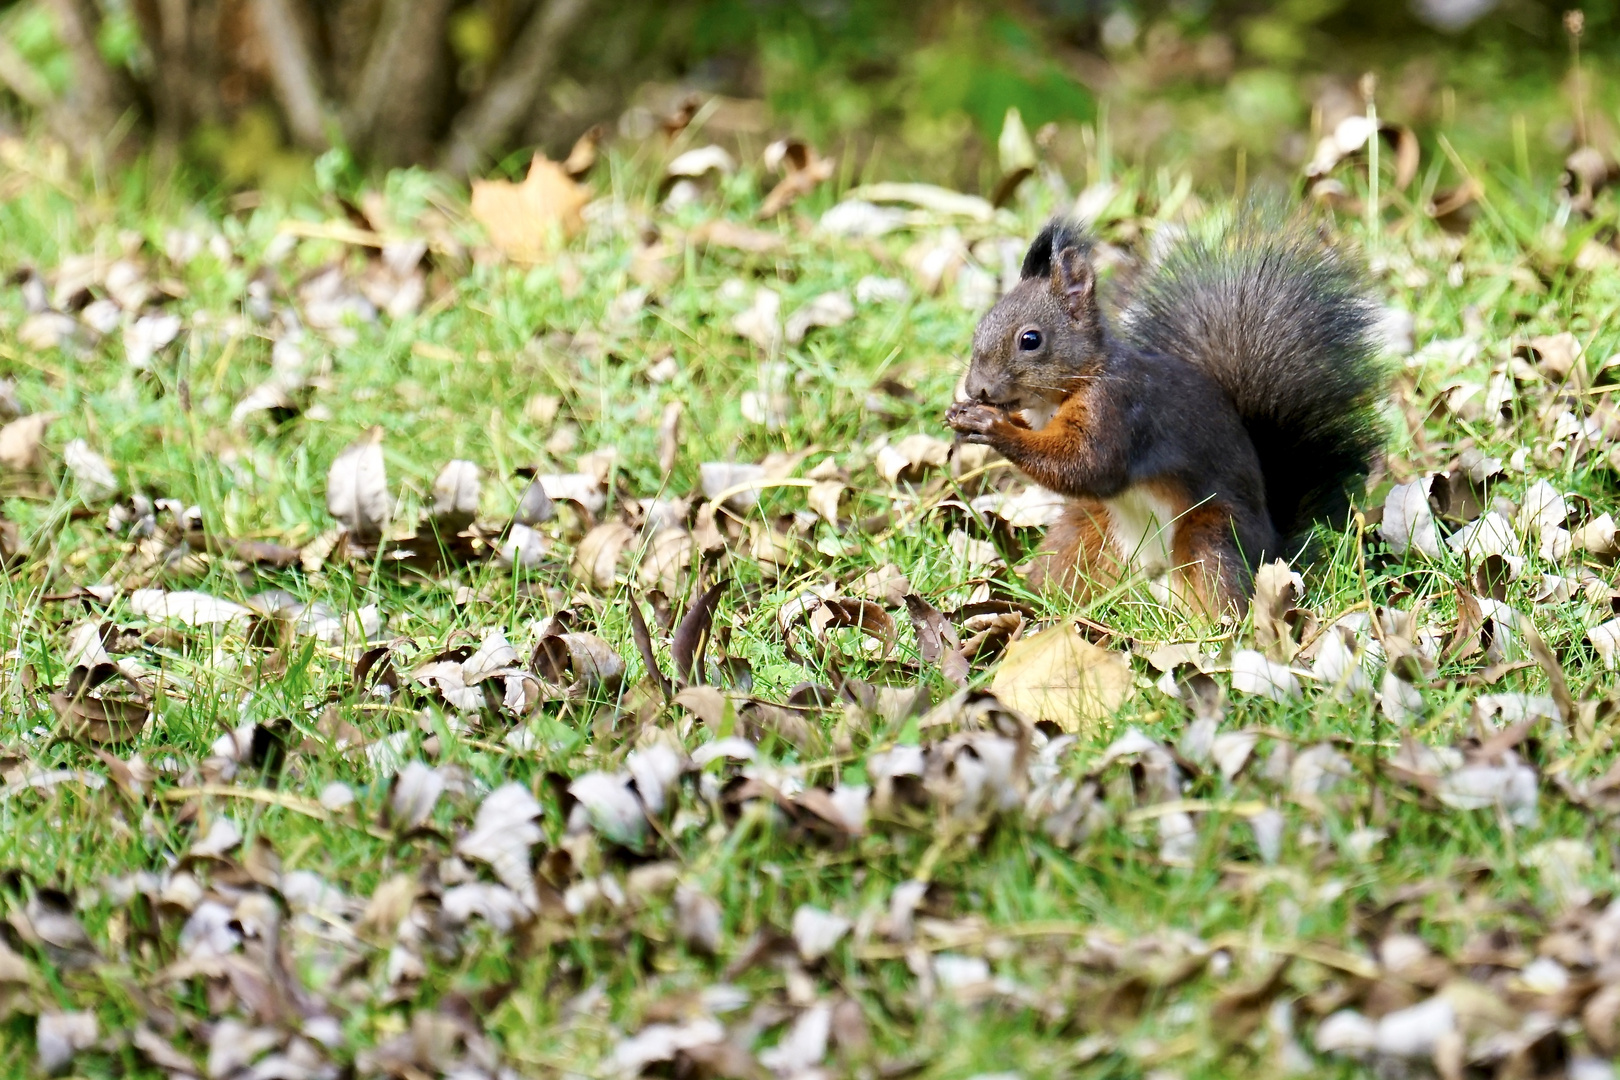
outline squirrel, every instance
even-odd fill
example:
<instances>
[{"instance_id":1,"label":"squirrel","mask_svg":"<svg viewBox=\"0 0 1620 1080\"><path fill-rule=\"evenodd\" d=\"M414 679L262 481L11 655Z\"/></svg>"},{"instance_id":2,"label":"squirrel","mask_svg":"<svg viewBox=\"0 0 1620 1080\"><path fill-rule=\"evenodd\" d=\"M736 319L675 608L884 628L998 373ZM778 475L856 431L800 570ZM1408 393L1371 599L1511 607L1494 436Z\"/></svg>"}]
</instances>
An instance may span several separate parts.
<instances>
[{"instance_id":1,"label":"squirrel","mask_svg":"<svg viewBox=\"0 0 1620 1080\"><path fill-rule=\"evenodd\" d=\"M1020 279L979 322L962 399L951 406L945 420L962 441L989 445L1035 482L1069 500L1059 520L1051 527L1027 581L1032 588L1058 588L1084 600L1135 571L1169 572L1172 597L1212 617L1246 612L1256 569L1268 559L1296 557L1307 547L1317 523L1344 524L1354 489L1362 488L1386 438L1378 411L1388 383L1377 332L1381 312L1358 265L1302 228L1247 214L1210 237L1182 237L1132 286L1113 328L1098 301L1092 240L1068 220L1054 219L1036 238L1023 261Z\"/></svg>"}]
</instances>

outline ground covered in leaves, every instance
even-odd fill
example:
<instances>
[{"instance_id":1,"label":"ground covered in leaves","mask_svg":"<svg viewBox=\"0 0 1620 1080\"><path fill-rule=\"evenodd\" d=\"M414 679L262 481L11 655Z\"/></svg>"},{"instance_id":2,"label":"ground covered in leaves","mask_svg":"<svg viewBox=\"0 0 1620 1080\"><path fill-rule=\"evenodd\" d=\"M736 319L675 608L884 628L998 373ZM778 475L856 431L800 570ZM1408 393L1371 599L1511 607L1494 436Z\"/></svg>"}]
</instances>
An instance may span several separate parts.
<instances>
[{"instance_id":1,"label":"ground covered in leaves","mask_svg":"<svg viewBox=\"0 0 1620 1080\"><path fill-rule=\"evenodd\" d=\"M1137 582L1080 611L1026 591L1018 572L1055 505L987 454L949 445L942 424L977 316L1005 284L1047 212L1075 209L1093 223L1110 273L1128 277L1161 233L1220 209L1171 176L1093 173L1076 201L1032 160L1010 209L931 187L838 187L833 164L792 143L744 164L690 132L630 157L537 164L527 182L458 192L421 173L299 204L156 205L137 182L98 190L22 143L4 149L0 547L7 569L0 682L0 1071L183 1077L1355 1075L1607 1077L1620 1043L1620 908L1611 820L1620 806L1615 470L1620 464L1612 165L1567 190L1480 174L1446 194L1388 174L1379 232L1367 232L1357 142L1318 154L1319 192L1388 300L1394 443L1351 531L1325 536L1315 565L1267 568L1249 620L1191 624Z\"/></svg>"}]
</instances>

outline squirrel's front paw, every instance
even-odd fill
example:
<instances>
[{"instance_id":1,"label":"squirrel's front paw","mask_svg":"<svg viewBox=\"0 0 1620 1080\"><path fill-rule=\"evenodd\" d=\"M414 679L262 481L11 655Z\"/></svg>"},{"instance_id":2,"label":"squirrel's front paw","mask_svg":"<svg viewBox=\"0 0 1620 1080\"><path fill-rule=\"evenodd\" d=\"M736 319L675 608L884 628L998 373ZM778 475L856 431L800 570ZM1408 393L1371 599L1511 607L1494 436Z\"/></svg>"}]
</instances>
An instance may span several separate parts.
<instances>
[{"instance_id":1,"label":"squirrel's front paw","mask_svg":"<svg viewBox=\"0 0 1620 1080\"><path fill-rule=\"evenodd\" d=\"M964 437L964 441L976 443L989 443L989 436L996 427L1007 422L1006 414L998 407L978 402L957 402L951 406L946 415L946 423Z\"/></svg>"}]
</instances>

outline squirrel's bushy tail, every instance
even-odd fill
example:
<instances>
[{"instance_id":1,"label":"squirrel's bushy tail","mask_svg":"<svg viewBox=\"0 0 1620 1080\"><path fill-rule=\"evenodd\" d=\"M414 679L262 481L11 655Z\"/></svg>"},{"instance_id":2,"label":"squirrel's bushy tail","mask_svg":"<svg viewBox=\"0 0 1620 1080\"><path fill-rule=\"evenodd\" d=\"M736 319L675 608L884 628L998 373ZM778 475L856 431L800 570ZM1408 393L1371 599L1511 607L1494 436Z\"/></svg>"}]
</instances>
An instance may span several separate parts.
<instances>
[{"instance_id":1,"label":"squirrel's bushy tail","mask_svg":"<svg viewBox=\"0 0 1620 1080\"><path fill-rule=\"evenodd\" d=\"M1358 265L1324 245L1308 228L1253 211L1212 234L1178 239L1156 265L1141 275L1121 317L1121 334L1136 347L1182 358L1200 366L1230 394L1258 452L1273 523L1291 558L1308 541L1314 522L1341 524L1385 441L1378 410L1386 379L1376 332L1380 314Z\"/></svg>"}]
</instances>

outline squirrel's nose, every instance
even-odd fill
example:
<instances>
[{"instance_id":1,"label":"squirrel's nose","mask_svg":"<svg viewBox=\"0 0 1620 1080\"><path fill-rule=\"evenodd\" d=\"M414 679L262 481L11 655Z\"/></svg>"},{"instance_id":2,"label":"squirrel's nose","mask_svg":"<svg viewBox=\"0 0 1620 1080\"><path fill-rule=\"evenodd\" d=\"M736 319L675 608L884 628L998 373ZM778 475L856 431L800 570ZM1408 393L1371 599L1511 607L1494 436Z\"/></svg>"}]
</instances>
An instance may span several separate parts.
<instances>
[{"instance_id":1,"label":"squirrel's nose","mask_svg":"<svg viewBox=\"0 0 1620 1080\"><path fill-rule=\"evenodd\" d=\"M1006 380L987 376L979 365L975 364L970 367L963 389L967 399L989 403L999 403L1008 390Z\"/></svg>"}]
</instances>

